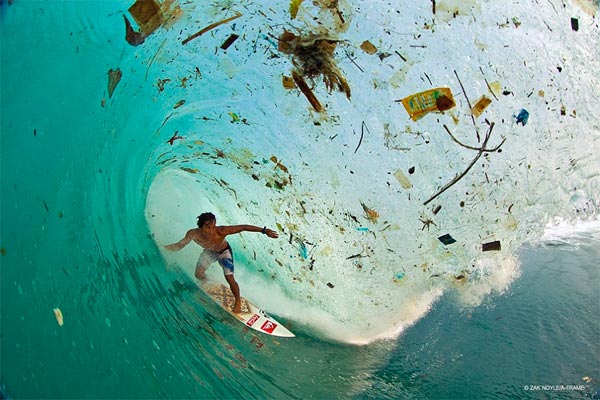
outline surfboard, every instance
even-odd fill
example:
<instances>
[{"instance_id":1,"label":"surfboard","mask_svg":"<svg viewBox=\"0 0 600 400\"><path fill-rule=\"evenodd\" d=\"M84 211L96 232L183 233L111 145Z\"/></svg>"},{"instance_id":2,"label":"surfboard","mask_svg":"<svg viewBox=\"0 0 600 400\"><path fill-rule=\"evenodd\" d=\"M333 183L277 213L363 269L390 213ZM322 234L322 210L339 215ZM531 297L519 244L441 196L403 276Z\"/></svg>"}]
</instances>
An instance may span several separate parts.
<instances>
[{"instance_id":1,"label":"surfboard","mask_svg":"<svg viewBox=\"0 0 600 400\"><path fill-rule=\"evenodd\" d=\"M233 307L235 302L235 298L228 287L222 284L214 283L206 283L201 286L202 290L207 294L220 306L237 320L246 326L252 329L268 335L280 337L295 337L295 335L286 328L279 322L262 310L243 297L241 298L242 308L242 313L238 314L233 313Z\"/></svg>"}]
</instances>

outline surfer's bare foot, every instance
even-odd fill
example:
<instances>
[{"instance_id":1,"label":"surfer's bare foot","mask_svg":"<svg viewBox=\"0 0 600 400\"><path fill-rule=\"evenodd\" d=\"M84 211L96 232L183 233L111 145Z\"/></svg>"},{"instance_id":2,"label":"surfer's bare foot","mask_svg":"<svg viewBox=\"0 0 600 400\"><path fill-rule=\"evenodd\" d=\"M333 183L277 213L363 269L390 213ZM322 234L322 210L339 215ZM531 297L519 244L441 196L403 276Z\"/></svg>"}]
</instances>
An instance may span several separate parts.
<instances>
[{"instance_id":1,"label":"surfer's bare foot","mask_svg":"<svg viewBox=\"0 0 600 400\"><path fill-rule=\"evenodd\" d=\"M236 302L235 307L234 305L233 313L238 314L240 314L242 311L241 304Z\"/></svg>"}]
</instances>

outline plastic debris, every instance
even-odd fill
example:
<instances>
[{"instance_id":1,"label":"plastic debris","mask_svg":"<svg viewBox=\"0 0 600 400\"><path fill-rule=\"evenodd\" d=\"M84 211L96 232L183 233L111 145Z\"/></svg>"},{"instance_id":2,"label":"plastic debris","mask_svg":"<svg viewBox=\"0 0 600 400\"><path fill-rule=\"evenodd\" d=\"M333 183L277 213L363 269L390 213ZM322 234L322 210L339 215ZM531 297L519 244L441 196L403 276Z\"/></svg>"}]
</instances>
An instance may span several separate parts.
<instances>
[{"instance_id":1,"label":"plastic debris","mask_svg":"<svg viewBox=\"0 0 600 400\"><path fill-rule=\"evenodd\" d=\"M573 31L577 32L579 29L579 22L577 18L572 17L571 20L571 27Z\"/></svg>"},{"instance_id":2,"label":"plastic debris","mask_svg":"<svg viewBox=\"0 0 600 400\"><path fill-rule=\"evenodd\" d=\"M474 116L474 117L478 118L489 105L493 101L484 95L482 95L477 101L475 105L473 107L471 111Z\"/></svg>"},{"instance_id":3,"label":"plastic debris","mask_svg":"<svg viewBox=\"0 0 600 400\"><path fill-rule=\"evenodd\" d=\"M361 201L361 205L365 213L368 220L374 223L376 223L379 217L379 213L373 209L372 209L368 207L363 203Z\"/></svg>"},{"instance_id":4,"label":"plastic debris","mask_svg":"<svg viewBox=\"0 0 600 400\"><path fill-rule=\"evenodd\" d=\"M304 259L307 259L308 257L308 251L306 246L305 243L301 242L300 243L299 248L300 252L300 256Z\"/></svg>"},{"instance_id":5,"label":"plastic debris","mask_svg":"<svg viewBox=\"0 0 600 400\"><path fill-rule=\"evenodd\" d=\"M130 45L135 46L144 43L145 38L162 26L168 28L173 25L182 14L180 7L176 5L174 0L166 0L161 3L156 0L137 0L128 10L130 14L140 29L140 31L135 31L127 17L123 14L126 28L126 40Z\"/></svg>"},{"instance_id":6,"label":"plastic debris","mask_svg":"<svg viewBox=\"0 0 600 400\"><path fill-rule=\"evenodd\" d=\"M223 57L219 59L219 66L222 71L226 74L229 79L233 79L237 71L237 67L236 66L230 58L226 57Z\"/></svg>"},{"instance_id":7,"label":"plastic debris","mask_svg":"<svg viewBox=\"0 0 600 400\"><path fill-rule=\"evenodd\" d=\"M404 279L406 275L405 274L404 272L400 272L395 274L393 280L396 283L398 283Z\"/></svg>"},{"instance_id":8,"label":"plastic debris","mask_svg":"<svg viewBox=\"0 0 600 400\"><path fill-rule=\"evenodd\" d=\"M501 93L502 95L502 87L501 83L497 81L492 81L494 82L489 83L488 87L493 96L499 96Z\"/></svg>"},{"instance_id":9,"label":"plastic debris","mask_svg":"<svg viewBox=\"0 0 600 400\"><path fill-rule=\"evenodd\" d=\"M291 19L295 19L297 16L298 11L299 7L303 0L291 0L290 3L289 10L291 18Z\"/></svg>"},{"instance_id":10,"label":"plastic debris","mask_svg":"<svg viewBox=\"0 0 600 400\"><path fill-rule=\"evenodd\" d=\"M288 90L294 89L297 88L297 87L292 77L284 76L282 76L282 83L284 88Z\"/></svg>"},{"instance_id":11,"label":"plastic debris","mask_svg":"<svg viewBox=\"0 0 600 400\"><path fill-rule=\"evenodd\" d=\"M109 97L112 97L112 95L116 87L120 81L122 77L122 73L120 69L118 68L116 69L110 69L108 73L109 80L108 85L108 91Z\"/></svg>"},{"instance_id":12,"label":"plastic debris","mask_svg":"<svg viewBox=\"0 0 600 400\"><path fill-rule=\"evenodd\" d=\"M365 52L368 54L372 55L376 53L377 52L377 48L370 42L367 40L366 40L361 44L360 48Z\"/></svg>"},{"instance_id":13,"label":"plastic debris","mask_svg":"<svg viewBox=\"0 0 600 400\"><path fill-rule=\"evenodd\" d=\"M521 110L517 116L516 117L516 122L517 124L521 123L524 127L527 124L529 116L529 112L525 109L521 109Z\"/></svg>"},{"instance_id":14,"label":"plastic debris","mask_svg":"<svg viewBox=\"0 0 600 400\"><path fill-rule=\"evenodd\" d=\"M130 22L127 17L123 15L124 20L126 29L126 40L129 44L133 46L137 46L141 44L145 41L146 35L142 32L138 32L134 30Z\"/></svg>"},{"instance_id":15,"label":"plastic debris","mask_svg":"<svg viewBox=\"0 0 600 400\"><path fill-rule=\"evenodd\" d=\"M369 228L367 227L357 227L356 230L362 232L368 232L369 230Z\"/></svg>"},{"instance_id":16,"label":"plastic debris","mask_svg":"<svg viewBox=\"0 0 600 400\"><path fill-rule=\"evenodd\" d=\"M241 120L240 116L233 112L228 112L228 114L231 118L231 123L239 123Z\"/></svg>"},{"instance_id":17,"label":"plastic debris","mask_svg":"<svg viewBox=\"0 0 600 400\"><path fill-rule=\"evenodd\" d=\"M239 38L239 35L235 34L231 34L225 42L221 45L221 49L226 50Z\"/></svg>"},{"instance_id":18,"label":"plastic debris","mask_svg":"<svg viewBox=\"0 0 600 400\"><path fill-rule=\"evenodd\" d=\"M492 241L494 242L490 242L482 244L482 250L483 252L490 251L497 251L501 250L501 242L499 241Z\"/></svg>"},{"instance_id":19,"label":"plastic debris","mask_svg":"<svg viewBox=\"0 0 600 400\"><path fill-rule=\"evenodd\" d=\"M335 286L330 282L328 282L327 285L329 288L334 288Z\"/></svg>"},{"instance_id":20,"label":"plastic debris","mask_svg":"<svg viewBox=\"0 0 600 400\"><path fill-rule=\"evenodd\" d=\"M437 88L418 93L408 96L401 100L402 103L410 117L414 121L416 121L425 115L430 112L443 112L455 107L454 99L450 89L445 87L441 88Z\"/></svg>"},{"instance_id":21,"label":"plastic debris","mask_svg":"<svg viewBox=\"0 0 600 400\"><path fill-rule=\"evenodd\" d=\"M445 245L449 245L455 243L456 241L450 234L446 234L439 237L437 238Z\"/></svg>"},{"instance_id":22,"label":"plastic debris","mask_svg":"<svg viewBox=\"0 0 600 400\"><path fill-rule=\"evenodd\" d=\"M60 308L54 308L54 312L58 325L62 327L64 323L63 318L62 312L61 312Z\"/></svg>"},{"instance_id":23,"label":"plastic debris","mask_svg":"<svg viewBox=\"0 0 600 400\"><path fill-rule=\"evenodd\" d=\"M175 109L179 108L180 107L185 104L185 100L181 100L177 102L173 107Z\"/></svg>"},{"instance_id":24,"label":"plastic debris","mask_svg":"<svg viewBox=\"0 0 600 400\"><path fill-rule=\"evenodd\" d=\"M394 172L394 176L402 186L403 188L408 189L412 188L412 184L411 183L401 170L398 170Z\"/></svg>"},{"instance_id":25,"label":"plastic debris","mask_svg":"<svg viewBox=\"0 0 600 400\"><path fill-rule=\"evenodd\" d=\"M147 36L154 32L164 21L160 5L156 0L137 0L134 4L130 6L128 10L143 33Z\"/></svg>"}]
</instances>

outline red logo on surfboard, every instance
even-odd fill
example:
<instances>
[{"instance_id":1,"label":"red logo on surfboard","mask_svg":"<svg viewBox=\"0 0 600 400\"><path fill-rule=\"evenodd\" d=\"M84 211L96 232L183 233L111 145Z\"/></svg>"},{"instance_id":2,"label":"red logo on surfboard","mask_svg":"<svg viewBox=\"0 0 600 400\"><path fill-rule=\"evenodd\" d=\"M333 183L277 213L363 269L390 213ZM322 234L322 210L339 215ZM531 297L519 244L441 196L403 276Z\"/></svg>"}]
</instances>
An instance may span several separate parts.
<instances>
[{"instance_id":1,"label":"red logo on surfboard","mask_svg":"<svg viewBox=\"0 0 600 400\"><path fill-rule=\"evenodd\" d=\"M275 329L278 325L270 321L266 321L261 327L262 330L270 334L272 334Z\"/></svg>"},{"instance_id":2,"label":"red logo on surfboard","mask_svg":"<svg viewBox=\"0 0 600 400\"><path fill-rule=\"evenodd\" d=\"M245 323L249 326L251 326L260 318L259 315L255 314Z\"/></svg>"}]
</instances>

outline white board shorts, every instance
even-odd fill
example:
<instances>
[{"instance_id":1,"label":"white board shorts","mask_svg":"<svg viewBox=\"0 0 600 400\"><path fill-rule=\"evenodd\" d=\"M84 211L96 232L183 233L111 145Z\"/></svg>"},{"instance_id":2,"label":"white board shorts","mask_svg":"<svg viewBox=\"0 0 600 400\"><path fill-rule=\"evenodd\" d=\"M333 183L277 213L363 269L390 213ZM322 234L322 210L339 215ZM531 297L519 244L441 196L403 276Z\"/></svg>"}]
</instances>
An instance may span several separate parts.
<instances>
[{"instance_id":1,"label":"white board shorts","mask_svg":"<svg viewBox=\"0 0 600 400\"><path fill-rule=\"evenodd\" d=\"M196 267L198 268L200 267L207 268L216 261L218 261L222 268L225 276L234 274L234 268L233 253L231 247L228 245L226 249L219 253L215 251L205 249L201 254L197 262Z\"/></svg>"}]
</instances>

